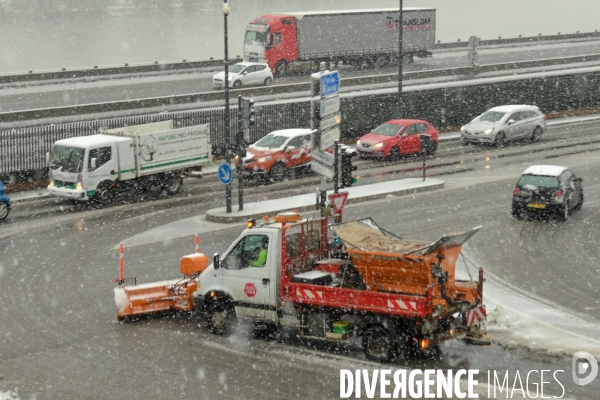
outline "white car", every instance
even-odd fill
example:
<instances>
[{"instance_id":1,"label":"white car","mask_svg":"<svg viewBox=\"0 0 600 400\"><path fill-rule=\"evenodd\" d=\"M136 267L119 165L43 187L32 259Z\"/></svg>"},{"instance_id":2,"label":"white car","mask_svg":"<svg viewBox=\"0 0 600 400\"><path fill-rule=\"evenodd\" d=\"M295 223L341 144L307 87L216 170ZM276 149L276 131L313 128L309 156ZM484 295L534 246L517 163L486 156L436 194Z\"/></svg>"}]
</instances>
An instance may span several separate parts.
<instances>
[{"instance_id":1,"label":"white car","mask_svg":"<svg viewBox=\"0 0 600 400\"><path fill-rule=\"evenodd\" d=\"M235 88L239 88L243 85L260 85L271 86L273 79L273 75L268 65L264 63L242 62L229 66L228 70L229 80L229 86ZM213 87L220 89L224 87L224 83L225 73L222 71L213 76Z\"/></svg>"},{"instance_id":2,"label":"white car","mask_svg":"<svg viewBox=\"0 0 600 400\"><path fill-rule=\"evenodd\" d=\"M461 137L464 142L471 142L491 144L497 146L502 146L505 141L514 140L530 139L532 141L539 141L547 126L546 117L537 106L523 105L507 105L492 108L469 123L461 128Z\"/></svg>"}]
</instances>

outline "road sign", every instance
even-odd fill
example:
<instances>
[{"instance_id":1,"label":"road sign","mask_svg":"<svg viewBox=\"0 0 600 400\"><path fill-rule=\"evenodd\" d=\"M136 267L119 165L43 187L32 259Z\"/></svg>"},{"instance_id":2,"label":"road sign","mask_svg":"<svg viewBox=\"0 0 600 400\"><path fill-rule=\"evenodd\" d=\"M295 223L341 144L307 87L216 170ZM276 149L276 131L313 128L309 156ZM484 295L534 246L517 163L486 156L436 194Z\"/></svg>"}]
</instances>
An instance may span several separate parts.
<instances>
[{"instance_id":1,"label":"road sign","mask_svg":"<svg viewBox=\"0 0 600 400\"><path fill-rule=\"evenodd\" d=\"M336 125L335 127L329 130L325 131L321 133L320 146L320 150L324 150L332 146L333 146L335 140L339 140L341 135L340 129L339 125Z\"/></svg>"},{"instance_id":2,"label":"road sign","mask_svg":"<svg viewBox=\"0 0 600 400\"><path fill-rule=\"evenodd\" d=\"M218 175L219 179L222 184L226 185L230 184L233 179L233 173L231 168L228 164L224 163L218 166Z\"/></svg>"},{"instance_id":3,"label":"road sign","mask_svg":"<svg viewBox=\"0 0 600 400\"><path fill-rule=\"evenodd\" d=\"M339 95L335 96L326 99L321 100L320 109L320 114L321 118L330 114L338 113L340 110L340 106L341 104Z\"/></svg>"},{"instance_id":4,"label":"road sign","mask_svg":"<svg viewBox=\"0 0 600 400\"><path fill-rule=\"evenodd\" d=\"M319 129L321 130L325 130L341 123L341 113L338 113L321 119L319 123Z\"/></svg>"},{"instance_id":5,"label":"road sign","mask_svg":"<svg viewBox=\"0 0 600 400\"><path fill-rule=\"evenodd\" d=\"M311 157L312 159L317 161L322 164L329 166L333 166L334 162L334 155L326 152L322 152L318 150L313 150L311 153Z\"/></svg>"},{"instance_id":6,"label":"road sign","mask_svg":"<svg viewBox=\"0 0 600 400\"><path fill-rule=\"evenodd\" d=\"M332 204L335 214L341 214L347 200L348 196L348 192L340 192L335 194L331 194L328 196L330 201Z\"/></svg>"},{"instance_id":7,"label":"road sign","mask_svg":"<svg viewBox=\"0 0 600 400\"><path fill-rule=\"evenodd\" d=\"M334 179L334 174L333 170L329 167L313 159L312 161L311 159L311 170L312 170L317 173L330 179Z\"/></svg>"},{"instance_id":8,"label":"road sign","mask_svg":"<svg viewBox=\"0 0 600 400\"><path fill-rule=\"evenodd\" d=\"M333 71L321 75L321 98L336 94L338 93L340 85L340 80L338 71Z\"/></svg>"}]
</instances>

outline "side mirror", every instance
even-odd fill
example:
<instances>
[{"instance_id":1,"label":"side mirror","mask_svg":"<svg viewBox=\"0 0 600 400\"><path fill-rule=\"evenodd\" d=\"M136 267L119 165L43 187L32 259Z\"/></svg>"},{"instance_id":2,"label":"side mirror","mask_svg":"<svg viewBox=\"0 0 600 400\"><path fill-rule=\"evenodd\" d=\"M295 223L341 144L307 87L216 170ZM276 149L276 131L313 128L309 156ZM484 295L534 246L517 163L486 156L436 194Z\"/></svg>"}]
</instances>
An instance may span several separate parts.
<instances>
[{"instance_id":1,"label":"side mirror","mask_svg":"<svg viewBox=\"0 0 600 400\"><path fill-rule=\"evenodd\" d=\"M514 119L510 119L509 121L508 119L508 125L511 125L515 123L516 121Z\"/></svg>"},{"instance_id":2,"label":"side mirror","mask_svg":"<svg viewBox=\"0 0 600 400\"><path fill-rule=\"evenodd\" d=\"M48 165L50 162L50 153L48 152L46 152L45 156L46 164Z\"/></svg>"},{"instance_id":3,"label":"side mirror","mask_svg":"<svg viewBox=\"0 0 600 400\"><path fill-rule=\"evenodd\" d=\"M291 152L297 149L296 148L295 146L289 146L286 148L286 152Z\"/></svg>"},{"instance_id":4,"label":"side mirror","mask_svg":"<svg viewBox=\"0 0 600 400\"><path fill-rule=\"evenodd\" d=\"M241 74L243 75L247 75L248 73L248 71L245 71Z\"/></svg>"},{"instance_id":5,"label":"side mirror","mask_svg":"<svg viewBox=\"0 0 600 400\"><path fill-rule=\"evenodd\" d=\"M95 170L96 168L97 163L97 159L95 158L91 158L90 162L91 164L91 170Z\"/></svg>"},{"instance_id":6,"label":"side mirror","mask_svg":"<svg viewBox=\"0 0 600 400\"><path fill-rule=\"evenodd\" d=\"M213 266L215 270L218 270L220 266L220 260L219 253L215 253L213 256Z\"/></svg>"}]
</instances>

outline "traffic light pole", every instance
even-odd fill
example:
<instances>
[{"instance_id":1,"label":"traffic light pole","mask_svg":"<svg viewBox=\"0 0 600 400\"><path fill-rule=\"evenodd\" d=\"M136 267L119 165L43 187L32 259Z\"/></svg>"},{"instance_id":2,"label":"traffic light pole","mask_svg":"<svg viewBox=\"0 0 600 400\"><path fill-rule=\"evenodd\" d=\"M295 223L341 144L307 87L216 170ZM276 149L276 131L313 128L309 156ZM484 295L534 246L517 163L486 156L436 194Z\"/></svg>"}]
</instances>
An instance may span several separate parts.
<instances>
[{"instance_id":1,"label":"traffic light pole","mask_svg":"<svg viewBox=\"0 0 600 400\"><path fill-rule=\"evenodd\" d=\"M340 185L339 182L340 178L339 169L340 165L339 154L339 141L335 139L334 144L334 163L333 167L334 177L334 193L338 193Z\"/></svg>"},{"instance_id":2,"label":"traffic light pole","mask_svg":"<svg viewBox=\"0 0 600 400\"><path fill-rule=\"evenodd\" d=\"M242 169L243 162L243 158L239 154L237 157L237 164L236 168L238 177L238 210L241 211L243 210L243 167ZM238 94L238 132L236 138L236 146L237 152L242 147L243 143L243 133L242 100L242 96Z\"/></svg>"}]
</instances>

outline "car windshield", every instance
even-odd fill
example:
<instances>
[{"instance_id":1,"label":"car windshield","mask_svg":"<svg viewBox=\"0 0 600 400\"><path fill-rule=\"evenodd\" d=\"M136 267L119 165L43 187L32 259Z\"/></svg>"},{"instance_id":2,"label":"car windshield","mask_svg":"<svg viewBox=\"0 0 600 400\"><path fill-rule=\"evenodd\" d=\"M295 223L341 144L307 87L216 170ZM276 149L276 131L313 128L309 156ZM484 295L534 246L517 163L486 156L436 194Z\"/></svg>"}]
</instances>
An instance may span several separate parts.
<instances>
[{"instance_id":1,"label":"car windshield","mask_svg":"<svg viewBox=\"0 0 600 400\"><path fill-rule=\"evenodd\" d=\"M57 169L62 168L62 171L67 172L75 172L77 173L82 172L85 149L83 148L72 147L56 145L53 149L52 158L50 164L50 169Z\"/></svg>"},{"instance_id":2,"label":"car windshield","mask_svg":"<svg viewBox=\"0 0 600 400\"><path fill-rule=\"evenodd\" d=\"M229 67L229 72L234 73L239 73L247 67L245 65L235 64L230 66Z\"/></svg>"},{"instance_id":3,"label":"car windshield","mask_svg":"<svg viewBox=\"0 0 600 400\"><path fill-rule=\"evenodd\" d=\"M551 176L527 175L523 175L520 179L517 185L519 187L524 187L527 185L538 187L553 188L558 188L559 186L557 177Z\"/></svg>"},{"instance_id":4,"label":"car windshield","mask_svg":"<svg viewBox=\"0 0 600 400\"><path fill-rule=\"evenodd\" d=\"M253 145L256 147L271 149L275 149L279 148L285 144L289 137L285 136L278 135L268 134L260 140Z\"/></svg>"},{"instance_id":5,"label":"car windshield","mask_svg":"<svg viewBox=\"0 0 600 400\"><path fill-rule=\"evenodd\" d=\"M372 133L373 133L385 136L394 136L398 134L399 132L403 127L402 125L388 124L382 124L373 130Z\"/></svg>"},{"instance_id":6,"label":"car windshield","mask_svg":"<svg viewBox=\"0 0 600 400\"><path fill-rule=\"evenodd\" d=\"M263 32L253 31L246 31L245 40L245 42L257 42L265 44L267 41L267 34L269 34L265 31Z\"/></svg>"},{"instance_id":7,"label":"car windshield","mask_svg":"<svg viewBox=\"0 0 600 400\"><path fill-rule=\"evenodd\" d=\"M501 120L506 114L507 113L495 111L488 111L479 117L479 121L486 122L497 122Z\"/></svg>"}]
</instances>

